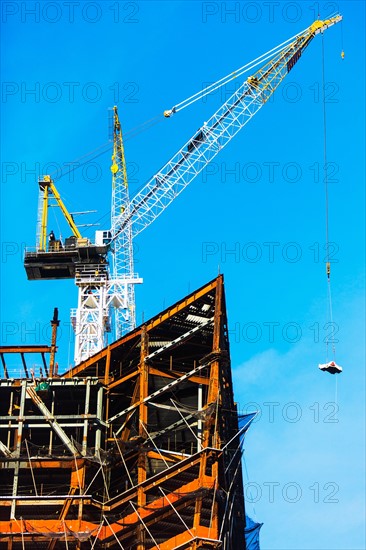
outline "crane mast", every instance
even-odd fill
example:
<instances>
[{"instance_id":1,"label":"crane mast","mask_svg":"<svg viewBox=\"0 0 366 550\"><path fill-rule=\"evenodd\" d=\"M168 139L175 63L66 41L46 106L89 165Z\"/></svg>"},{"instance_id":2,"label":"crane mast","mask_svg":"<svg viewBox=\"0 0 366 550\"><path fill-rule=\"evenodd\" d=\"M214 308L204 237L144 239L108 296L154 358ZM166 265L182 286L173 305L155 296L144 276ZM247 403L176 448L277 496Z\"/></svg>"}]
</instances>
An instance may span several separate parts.
<instances>
[{"instance_id":1,"label":"crane mast","mask_svg":"<svg viewBox=\"0 0 366 550\"><path fill-rule=\"evenodd\" d=\"M75 332L75 348L74 361L78 364L103 348L107 343L107 333L113 331L115 340L135 327L135 302L134 285L142 282L134 272L132 234L130 228L123 232L118 232L123 216L130 212L130 206L127 174L121 126L116 105L113 110L113 149L111 170L112 180L111 230L107 232L106 238L97 244L102 245L110 243L110 265L89 265L78 271L75 280L78 290L78 307L73 311L71 316Z\"/></svg>"},{"instance_id":2,"label":"crane mast","mask_svg":"<svg viewBox=\"0 0 366 550\"><path fill-rule=\"evenodd\" d=\"M122 232L118 231L124 217L130 213L130 205L127 172L122 135L121 125L116 105L113 110L113 150L111 170L112 176L111 236L112 242L111 252L112 260L112 273L108 285L108 302L115 310L114 321L115 337L117 339L134 328L136 323L135 312L135 299L134 284L143 282L134 273L133 247L131 226Z\"/></svg>"},{"instance_id":3,"label":"crane mast","mask_svg":"<svg viewBox=\"0 0 366 550\"><path fill-rule=\"evenodd\" d=\"M86 247L94 253L76 263L70 252L67 261L68 277L75 275L75 282L79 289L78 308L71 314L75 333L75 365L102 349L106 344L106 334L114 328L115 339L135 328L135 298L134 285L143 281L134 272L133 249L133 239L154 221L254 116L262 108L297 62L314 37L342 19L340 14L325 20L317 20L285 46L271 49L270 60L244 81L234 93L193 136L144 186L130 201L122 133L117 107L113 108L112 202L110 231L97 232L96 244ZM46 213L40 220L42 237L40 252L44 252L47 217ZM29 278L42 278L34 275L33 257L28 255L27 273ZM110 268L105 261L107 246L111 257ZM178 110L173 108L163 114L167 117L172 116ZM45 198L47 203L48 184L46 185ZM110 317L114 308L114 324ZM58 278L57 275L50 277L46 274L43 278ZM84 250L79 247L78 255Z\"/></svg>"}]
</instances>

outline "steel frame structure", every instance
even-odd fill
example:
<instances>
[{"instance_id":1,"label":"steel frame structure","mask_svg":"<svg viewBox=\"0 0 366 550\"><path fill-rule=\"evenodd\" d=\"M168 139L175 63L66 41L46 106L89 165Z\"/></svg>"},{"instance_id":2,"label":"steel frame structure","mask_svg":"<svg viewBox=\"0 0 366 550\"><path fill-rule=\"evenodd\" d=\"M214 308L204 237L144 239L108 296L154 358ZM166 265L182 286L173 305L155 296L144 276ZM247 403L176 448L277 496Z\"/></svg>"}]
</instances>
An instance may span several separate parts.
<instances>
[{"instance_id":1,"label":"steel frame structure","mask_svg":"<svg viewBox=\"0 0 366 550\"><path fill-rule=\"evenodd\" d=\"M122 548L126 550L217 549L245 549L244 535L245 517L237 409L233 398L223 276L220 276L58 378L32 379L2 379L0 385L0 538L10 550L35 547L48 549L67 548Z\"/></svg>"}]
</instances>

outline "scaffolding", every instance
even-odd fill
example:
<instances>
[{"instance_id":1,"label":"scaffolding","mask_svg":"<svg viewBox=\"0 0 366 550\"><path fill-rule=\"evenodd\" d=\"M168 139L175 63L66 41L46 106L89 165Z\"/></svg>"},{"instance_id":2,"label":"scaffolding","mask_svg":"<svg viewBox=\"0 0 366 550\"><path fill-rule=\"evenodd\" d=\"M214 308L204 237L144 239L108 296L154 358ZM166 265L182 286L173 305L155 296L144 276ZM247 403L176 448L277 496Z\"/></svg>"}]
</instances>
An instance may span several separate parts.
<instances>
[{"instance_id":1,"label":"scaffolding","mask_svg":"<svg viewBox=\"0 0 366 550\"><path fill-rule=\"evenodd\" d=\"M223 277L220 276L61 376L9 378L5 358L7 353L20 353L25 371L29 371L21 348L0 348L4 377L0 382L0 542L8 549L40 548L50 550L60 548L78 549L121 548L128 550L212 549L245 550L245 516L241 462L241 435L244 429L239 427L237 408L233 396ZM52 347L43 346L40 353L50 353Z\"/></svg>"}]
</instances>

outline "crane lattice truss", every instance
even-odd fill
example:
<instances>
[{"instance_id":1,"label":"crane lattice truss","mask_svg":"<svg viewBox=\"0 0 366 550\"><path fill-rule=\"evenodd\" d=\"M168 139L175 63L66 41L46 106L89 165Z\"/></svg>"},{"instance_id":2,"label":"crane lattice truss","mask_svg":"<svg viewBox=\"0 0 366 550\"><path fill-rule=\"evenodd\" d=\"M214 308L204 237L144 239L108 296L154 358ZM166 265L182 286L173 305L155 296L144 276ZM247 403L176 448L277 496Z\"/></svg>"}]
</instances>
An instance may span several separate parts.
<instances>
[{"instance_id":1,"label":"crane lattice truss","mask_svg":"<svg viewBox=\"0 0 366 550\"><path fill-rule=\"evenodd\" d=\"M219 549L244 550L245 516L241 464L242 438L254 415L247 415L241 428L233 396L223 280L220 276L60 377L40 379L2 379L0 386L0 540L11 550L34 544L41 548L91 548L122 548L126 550Z\"/></svg>"},{"instance_id":2,"label":"crane lattice truss","mask_svg":"<svg viewBox=\"0 0 366 550\"><path fill-rule=\"evenodd\" d=\"M112 239L118 243L117 247L124 259L125 255L130 262L128 267L122 267L121 271L130 277L133 272L132 239L153 222L251 119L268 100L299 59L316 34L341 20L341 16L337 16L324 21L316 21L292 42L281 50L269 61L245 81L237 90L199 130L147 184L129 202L126 184L124 198L125 206L120 212L118 216L114 216ZM133 284L126 285L122 295L126 298L127 314L135 311ZM120 160L123 169L118 172L126 178L124 155L122 153ZM129 316L132 323L134 313ZM123 153L122 141L120 147Z\"/></svg>"},{"instance_id":3,"label":"crane lattice truss","mask_svg":"<svg viewBox=\"0 0 366 550\"><path fill-rule=\"evenodd\" d=\"M316 35L342 19L338 16L326 21L317 21L254 74L247 79L239 88L198 131L155 176L150 179L140 192L133 197L129 208L122 217L120 232L128 232L132 226L132 235L135 236L151 224L166 208L252 118L268 100L299 59L302 53Z\"/></svg>"},{"instance_id":4,"label":"crane lattice truss","mask_svg":"<svg viewBox=\"0 0 366 550\"><path fill-rule=\"evenodd\" d=\"M79 266L75 274L75 282L78 288L78 308L71 310L71 319L75 334L75 360L76 364L80 363L83 359L88 358L102 349L106 343L106 333L110 331L110 310L108 302L109 276L107 269L107 265L93 264L86 264Z\"/></svg>"}]
</instances>

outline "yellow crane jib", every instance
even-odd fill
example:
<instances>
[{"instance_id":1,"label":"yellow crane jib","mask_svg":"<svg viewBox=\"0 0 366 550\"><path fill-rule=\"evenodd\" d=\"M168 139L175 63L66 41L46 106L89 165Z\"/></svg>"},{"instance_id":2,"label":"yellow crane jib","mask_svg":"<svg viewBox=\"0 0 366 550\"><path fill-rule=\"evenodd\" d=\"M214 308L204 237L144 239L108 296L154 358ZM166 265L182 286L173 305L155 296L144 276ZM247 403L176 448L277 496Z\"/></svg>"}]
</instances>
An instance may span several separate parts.
<instances>
[{"instance_id":1,"label":"yellow crane jib","mask_svg":"<svg viewBox=\"0 0 366 550\"><path fill-rule=\"evenodd\" d=\"M289 73L300 58L304 49L309 45L312 40L318 33L322 33L329 27L341 21L343 16L337 15L324 20L316 20L306 29L236 70L225 76L177 104L171 109L165 110L163 114L165 118L169 118L174 114L189 106L241 76L250 71L255 67L261 66L255 73L246 80L249 87L249 91L263 91L260 100L263 105L266 102L288 72ZM340 54L344 59L344 51Z\"/></svg>"},{"instance_id":2,"label":"yellow crane jib","mask_svg":"<svg viewBox=\"0 0 366 550\"><path fill-rule=\"evenodd\" d=\"M255 73L247 78L247 83L250 89L261 90L261 99L264 104L267 101L283 79L293 68L302 55L302 53L307 47L315 36L317 34L342 20L342 16L338 15L334 17L326 20L317 20L280 51L265 64L258 69Z\"/></svg>"},{"instance_id":3,"label":"yellow crane jib","mask_svg":"<svg viewBox=\"0 0 366 550\"><path fill-rule=\"evenodd\" d=\"M317 34L320 32L322 32L329 27L339 22L343 19L341 15L337 15L335 16L325 20L317 20L310 26L308 30L312 33Z\"/></svg>"},{"instance_id":4,"label":"yellow crane jib","mask_svg":"<svg viewBox=\"0 0 366 550\"><path fill-rule=\"evenodd\" d=\"M48 215L49 199L53 196L61 210L74 236L78 239L83 239L71 215L64 204L58 191L56 188L52 179L49 175L39 178L39 187L43 194L40 237L39 246L39 251L46 251L47 247L47 225Z\"/></svg>"}]
</instances>

